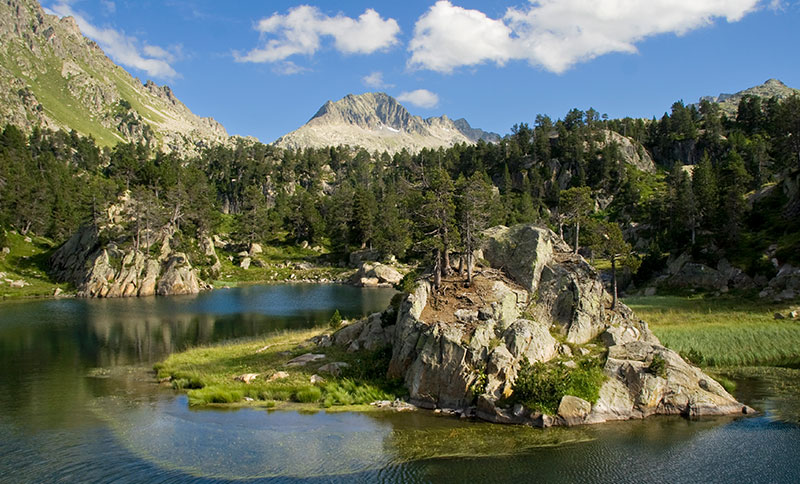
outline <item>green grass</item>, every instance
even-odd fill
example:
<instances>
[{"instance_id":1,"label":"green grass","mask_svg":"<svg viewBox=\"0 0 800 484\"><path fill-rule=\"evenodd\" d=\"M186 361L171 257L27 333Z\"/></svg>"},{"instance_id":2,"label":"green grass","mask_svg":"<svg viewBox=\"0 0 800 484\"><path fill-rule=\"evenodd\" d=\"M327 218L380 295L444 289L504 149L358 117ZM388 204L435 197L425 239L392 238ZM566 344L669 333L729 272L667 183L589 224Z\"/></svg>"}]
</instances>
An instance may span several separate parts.
<instances>
[{"instance_id":1,"label":"green grass","mask_svg":"<svg viewBox=\"0 0 800 484\"><path fill-rule=\"evenodd\" d=\"M262 245L263 252L255 256L249 268L245 270L238 265L237 251L218 250L218 254L222 267L220 276L214 283L214 287L228 287L244 284L301 281L299 280L319 281L323 280L334 281L346 279L353 273L352 269L321 265L321 254L309 248L304 249L296 245L286 244ZM307 263L313 266L308 269L300 269L293 266L300 263ZM235 257L233 262L228 259L229 255ZM257 266L256 261L260 262L264 267Z\"/></svg>"},{"instance_id":2,"label":"green grass","mask_svg":"<svg viewBox=\"0 0 800 484\"><path fill-rule=\"evenodd\" d=\"M171 377L174 389L187 390L190 405L228 404L243 402L250 398L245 404L272 407L278 402L284 405L292 403L326 408L347 406L366 405L377 400L391 400L405 392L398 382L386 381L384 377L390 353L386 351L350 353L339 347L318 348L305 343L309 338L323 333L322 327L317 329L285 332L265 338L233 342L207 347L200 347L172 355L164 361L155 365L159 378ZM326 381L312 385L310 378L321 366L334 361L345 362L351 365L338 378L326 373L320 374ZM326 354L326 358L300 367L289 367L285 364L292 358L310 352ZM259 373L259 377L249 384L234 380L236 376L246 373ZM270 382L266 379L278 371L288 372L287 378Z\"/></svg>"},{"instance_id":3,"label":"green grass","mask_svg":"<svg viewBox=\"0 0 800 484\"><path fill-rule=\"evenodd\" d=\"M0 281L0 299L17 299L33 297L51 296L56 288L61 288L64 292L70 289L67 284L58 284L51 280L46 271L49 265L49 259L55 248L54 244L51 240L41 237L32 237L30 242L25 242L25 236L8 231L5 244L10 250L10 254L0 254L0 272L7 274ZM16 281L21 279L29 284L22 288L12 288L5 279Z\"/></svg>"},{"instance_id":4,"label":"green grass","mask_svg":"<svg viewBox=\"0 0 800 484\"><path fill-rule=\"evenodd\" d=\"M773 304L756 299L738 298L733 296L714 298L699 296L683 297L675 296L627 297L624 302L633 309L638 317L646 321L664 345L676 351L696 364L704 366L780 366L795 367L800 365L800 321L774 319L774 312L787 312L791 304Z\"/></svg>"}]
</instances>

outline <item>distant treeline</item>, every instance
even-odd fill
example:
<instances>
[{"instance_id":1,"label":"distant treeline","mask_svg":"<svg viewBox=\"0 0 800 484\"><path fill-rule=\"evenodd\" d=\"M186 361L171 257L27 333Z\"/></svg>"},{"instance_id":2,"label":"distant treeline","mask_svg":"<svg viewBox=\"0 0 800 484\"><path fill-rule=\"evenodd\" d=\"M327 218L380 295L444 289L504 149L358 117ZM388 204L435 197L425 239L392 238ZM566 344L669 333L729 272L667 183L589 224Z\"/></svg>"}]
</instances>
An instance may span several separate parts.
<instances>
[{"instance_id":1,"label":"distant treeline","mask_svg":"<svg viewBox=\"0 0 800 484\"><path fill-rule=\"evenodd\" d=\"M678 102L659 120L624 119L608 120L593 110L572 110L556 121L539 114L532 125L518 124L497 144L457 145L451 148L390 155L341 146L322 149L286 150L240 139L231 147L217 146L190 160L151 151L147 146L121 143L112 148L98 148L90 136L36 129L27 136L15 126L5 126L0 137L0 223L3 227L64 241L82 225L100 221L105 211L126 191L132 200L125 226L130 239L138 244L141 228L170 225L188 245L200 235L224 231L243 247L251 242L302 241L324 245L337 254L368 246L393 256L443 262L451 253L463 253L476 245L478 232L491 225L537 222L562 230L571 242L580 227L578 244L601 250L612 225L623 232L649 270L656 268L666 253L691 252L697 257L737 259L753 271L768 270L760 256L769 244L780 244L780 257L790 259L800 253L799 222L781 213L786 197L780 189L758 198L759 208L754 211L745 196L800 168L800 97L782 100L743 97L736 118L722 116L718 105L704 101L697 107ZM651 153L659 169L656 174L643 172L628 163L618 144L610 141L609 130L629 137Z\"/></svg>"}]
</instances>

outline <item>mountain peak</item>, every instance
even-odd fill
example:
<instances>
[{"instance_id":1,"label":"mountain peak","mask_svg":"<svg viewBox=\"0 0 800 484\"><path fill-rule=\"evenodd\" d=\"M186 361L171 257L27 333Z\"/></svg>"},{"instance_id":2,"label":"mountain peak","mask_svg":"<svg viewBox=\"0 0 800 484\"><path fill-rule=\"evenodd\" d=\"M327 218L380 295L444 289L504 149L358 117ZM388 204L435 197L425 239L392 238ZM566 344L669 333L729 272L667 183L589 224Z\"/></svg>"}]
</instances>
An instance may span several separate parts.
<instances>
[{"instance_id":1,"label":"mountain peak","mask_svg":"<svg viewBox=\"0 0 800 484\"><path fill-rule=\"evenodd\" d=\"M369 150L396 152L405 148L413 152L426 148L447 147L457 143L473 143L480 139L488 141L499 141L499 135L472 128L463 120L457 123L444 116L425 119L413 115L393 97L383 92L368 92L361 94L349 94L336 101L327 101L304 126L278 139L274 144L287 148L323 147L334 145L360 146Z\"/></svg>"},{"instance_id":2,"label":"mountain peak","mask_svg":"<svg viewBox=\"0 0 800 484\"><path fill-rule=\"evenodd\" d=\"M774 78L770 78L762 84L738 92L734 94L722 93L717 96L706 96L700 99L711 101L719 104L722 111L730 117L735 117L738 110L739 103L744 96L751 95L767 98L777 97L779 99L784 99L796 94L800 95L800 90L789 87L781 81Z\"/></svg>"}]
</instances>

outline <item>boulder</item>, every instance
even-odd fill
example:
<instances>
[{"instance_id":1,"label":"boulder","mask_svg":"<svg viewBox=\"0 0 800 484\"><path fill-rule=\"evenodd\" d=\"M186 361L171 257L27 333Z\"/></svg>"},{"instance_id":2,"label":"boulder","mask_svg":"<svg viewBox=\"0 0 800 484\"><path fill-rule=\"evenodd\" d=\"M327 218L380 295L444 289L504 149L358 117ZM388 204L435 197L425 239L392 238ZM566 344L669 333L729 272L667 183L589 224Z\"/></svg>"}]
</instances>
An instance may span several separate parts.
<instances>
[{"instance_id":1,"label":"boulder","mask_svg":"<svg viewBox=\"0 0 800 484\"><path fill-rule=\"evenodd\" d=\"M251 262L251 258L248 256L244 257L243 257L239 264L241 268L246 270L250 268Z\"/></svg>"},{"instance_id":2,"label":"boulder","mask_svg":"<svg viewBox=\"0 0 800 484\"><path fill-rule=\"evenodd\" d=\"M351 252L349 256L349 263L351 267L357 267L361 266L365 262L374 262L380 260L380 252L376 250L368 250L363 250L355 251Z\"/></svg>"},{"instance_id":3,"label":"boulder","mask_svg":"<svg viewBox=\"0 0 800 484\"><path fill-rule=\"evenodd\" d=\"M266 380L269 382L273 382L279 380L288 378L290 376L287 372L283 371L278 371L274 373Z\"/></svg>"},{"instance_id":4,"label":"boulder","mask_svg":"<svg viewBox=\"0 0 800 484\"><path fill-rule=\"evenodd\" d=\"M362 262L359 266L357 271L351 278L351 283L355 285L363 287L386 286L391 286L397 284L402 281L403 275L396 269L390 266L376 262Z\"/></svg>"},{"instance_id":5,"label":"boulder","mask_svg":"<svg viewBox=\"0 0 800 484\"><path fill-rule=\"evenodd\" d=\"M325 354L319 354L307 353L292 359L286 363L286 366L304 366L311 362L320 360L325 358Z\"/></svg>"},{"instance_id":6,"label":"boulder","mask_svg":"<svg viewBox=\"0 0 800 484\"><path fill-rule=\"evenodd\" d=\"M163 295L195 294L208 287L201 282L188 260L188 257L182 253L174 253L169 259L166 264L163 273L156 286L156 294Z\"/></svg>"},{"instance_id":7,"label":"boulder","mask_svg":"<svg viewBox=\"0 0 800 484\"><path fill-rule=\"evenodd\" d=\"M340 376L342 369L346 368L350 366L348 363L342 362L333 362L324 365L319 368L318 367L318 371L322 373L328 373L334 376Z\"/></svg>"},{"instance_id":8,"label":"boulder","mask_svg":"<svg viewBox=\"0 0 800 484\"><path fill-rule=\"evenodd\" d=\"M482 256L495 268L501 269L505 272L517 283L531 293L536 292L538 280L544 267L551 259L553 252L554 234L546 229L530 225L518 225L511 228L500 226L488 230L485 234L485 241L482 247Z\"/></svg>"},{"instance_id":9,"label":"boulder","mask_svg":"<svg viewBox=\"0 0 800 484\"><path fill-rule=\"evenodd\" d=\"M234 380L244 382L242 383L249 384L260 376L260 374L258 373L247 373L245 374L239 375L234 377Z\"/></svg>"},{"instance_id":10,"label":"boulder","mask_svg":"<svg viewBox=\"0 0 800 484\"><path fill-rule=\"evenodd\" d=\"M592 407L591 403L578 397L566 395L562 397L556 414L563 419L567 426L569 426L582 424L590 413Z\"/></svg>"},{"instance_id":11,"label":"boulder","mask_svg":"<svg viewBox=\"0 0 800 484\"><path fill-rule=\"evenodd\" d=\"M713 291L719 291L728 288L728 278L718 271L703 264L689 262L682 265L678 271L664 281L661 285L669 287L684 289L699 289Z\"/></svg>"},{"instance_id":12,"label":"boulder","mask_svg":"<svg viewBox=\"0 0 800 484\"><path fill-rule=\"evenodd\" d=\"M252 243L249 250L249 254L251 257L256 255L259 254L263 253L263 250L260 244L253 242L255 243Z\"/></svg>"},{"instance_id":13,"label":"boulder","mask_svg":"<svg viewBox=\"0 0 800 484\"><path fill-rule=\"evenodd\" d=\"M769 298L776 301L789 301L797 298L800 293L800 268L793 267L791 264L785 264L779 267L778 272L769 282L767 287L758 294L763 298Z\"/></svg>"}]
</instances>

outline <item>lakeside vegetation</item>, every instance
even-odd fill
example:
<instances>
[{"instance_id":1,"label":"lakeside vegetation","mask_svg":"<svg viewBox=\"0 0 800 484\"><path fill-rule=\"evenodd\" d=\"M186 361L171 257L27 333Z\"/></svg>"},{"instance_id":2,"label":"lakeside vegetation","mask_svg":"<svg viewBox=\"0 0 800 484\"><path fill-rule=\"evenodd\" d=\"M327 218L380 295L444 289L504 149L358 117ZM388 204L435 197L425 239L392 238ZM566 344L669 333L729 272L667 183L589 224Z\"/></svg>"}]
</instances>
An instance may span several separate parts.
<instances>
[{"instance_id":1,"label":"lakeside vegetation","mask_svg":"<svg viewBox=\"0 0 800 484\"><path fill-rule=\"evenodd\" d=\"M775 319L774 315L777 311L785 314L793 307L790 303L779 304L766 302L760 299L734 296L711 297L703 295L689 296L639 296L626 298L625 303L632 308L638 317L646 321L664 345L676 351L694 364L711 367L770 366L800 367L800 320Z\"/></svg>"},{"instance_id":2,"label":"lakeside vegetation","mask_svg":"<svg viewBox=\"0 0 800 484\"><path fill-rule=\"evenodd\" d=\"M385 377L391 353L390 348L369 352L349 353L342 347L332 346L321 348L310 342L310 338L324 334L325 328L321 328L284 332L253 340L228 342L220 345L194 348L171 356L154 366L159 379L167 379L177 390L187 390L190 405L243 403L270 408L294 404L304 404L319 408L363 406L378 400L393 400L406 392L398 381L388 381ZM323 355L324 358L298 366L286 365L291 359L310 352ZM333 362L347 363L338 376L318 371L320 367ZM245 374L259 374L249 384L234 378ZM311 382L314 375L322 377L322 381Z\"/></svg>"}]
</instances>

